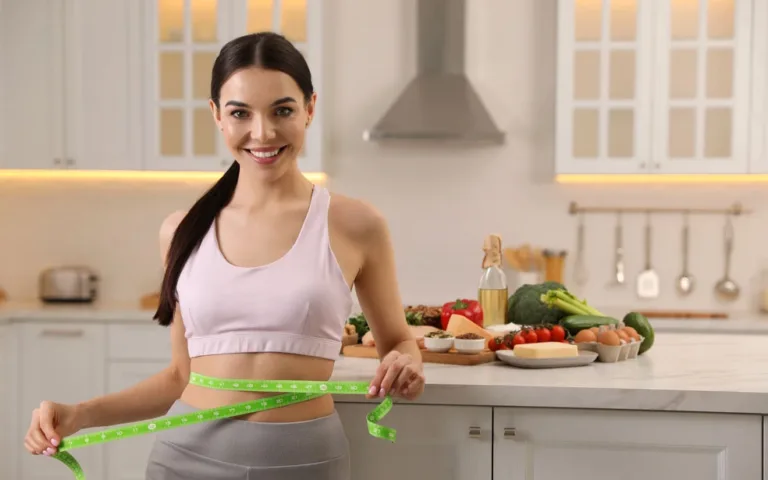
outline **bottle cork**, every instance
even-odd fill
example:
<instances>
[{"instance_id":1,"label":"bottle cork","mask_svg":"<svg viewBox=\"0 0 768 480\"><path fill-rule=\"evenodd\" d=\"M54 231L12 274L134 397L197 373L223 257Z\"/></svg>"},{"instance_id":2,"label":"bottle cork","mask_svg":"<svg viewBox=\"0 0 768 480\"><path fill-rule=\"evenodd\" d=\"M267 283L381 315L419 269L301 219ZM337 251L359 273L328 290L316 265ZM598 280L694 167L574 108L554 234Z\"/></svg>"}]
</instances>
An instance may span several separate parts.
<instances>
[{"instance_id":1,"label":"bottle cork","mask_svg":"<svg viewBox=\"0 0 768 480\"><path fill-rule=\"evenodd\" d=\"M486 236L483 247L484 255L482 263L482 268L484 269L493 266L501 266L502 252L502 241L500 235L494 234Z\"/></svg>"}]
</instances>

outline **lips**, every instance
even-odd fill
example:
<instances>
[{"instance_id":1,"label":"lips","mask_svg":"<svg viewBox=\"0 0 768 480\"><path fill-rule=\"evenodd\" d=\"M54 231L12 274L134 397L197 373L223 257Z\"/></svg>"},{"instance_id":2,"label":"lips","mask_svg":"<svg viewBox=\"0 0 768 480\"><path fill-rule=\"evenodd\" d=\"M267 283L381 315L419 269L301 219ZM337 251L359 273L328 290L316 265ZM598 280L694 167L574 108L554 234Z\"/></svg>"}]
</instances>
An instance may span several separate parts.
<instances>
[{"instance_id":1,"label":"lips","mask_svg":"<svg viewBox=\"0 0 768 480\"><path fill-rule=\"evenodd\" d=\"M244 149L245 152L255 161L260 164L270 164L276 162L280 157L287 147L285 144L284 146L271 149L260 148L258 149Z\"/></svg>"}]
</instances>

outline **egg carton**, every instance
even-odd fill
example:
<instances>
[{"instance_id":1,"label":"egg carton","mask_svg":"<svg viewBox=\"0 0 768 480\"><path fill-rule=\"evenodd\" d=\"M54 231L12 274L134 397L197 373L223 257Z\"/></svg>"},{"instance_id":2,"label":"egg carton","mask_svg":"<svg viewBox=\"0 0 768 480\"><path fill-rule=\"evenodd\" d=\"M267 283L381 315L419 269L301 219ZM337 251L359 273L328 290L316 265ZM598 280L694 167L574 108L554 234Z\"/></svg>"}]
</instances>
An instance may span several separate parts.
<instances>
[{"instance_id":1,"label":"egg carton","mask_svg":"<svg viewBox=\"0 0 768 480\"><path fill-rule=\"evenodd\" d=\"M641 334L640 340L616 346L608 345L595 342L584 342L577 344L579 350L591 351L598 354L598 361L606 363L613 363L630 359L634 359L638 356L640 347L645 338Z\"/></svg>"}]
</instances>

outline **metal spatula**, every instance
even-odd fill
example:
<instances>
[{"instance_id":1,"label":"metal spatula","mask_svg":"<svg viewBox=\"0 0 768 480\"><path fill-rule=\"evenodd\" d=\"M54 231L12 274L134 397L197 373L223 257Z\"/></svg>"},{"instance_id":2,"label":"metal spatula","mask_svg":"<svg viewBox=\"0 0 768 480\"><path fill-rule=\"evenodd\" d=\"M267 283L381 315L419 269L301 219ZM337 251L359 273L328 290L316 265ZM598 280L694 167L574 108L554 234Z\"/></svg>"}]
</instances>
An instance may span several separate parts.
<instances>
[{"instance_id":1,"label":"metal spatula","mask_svg":"<svg viewBox=\"0 0 768 480\"><path fill-rule=\"evenodd\" d=\"M651 228L650 215L646 217L645 236L645 269L638 275L636 284L638 297L643 298L654 298L658 297L660 288L658 275L652 267L651 262L651 247L652 233Z\"/></svg>"}]
</instances>

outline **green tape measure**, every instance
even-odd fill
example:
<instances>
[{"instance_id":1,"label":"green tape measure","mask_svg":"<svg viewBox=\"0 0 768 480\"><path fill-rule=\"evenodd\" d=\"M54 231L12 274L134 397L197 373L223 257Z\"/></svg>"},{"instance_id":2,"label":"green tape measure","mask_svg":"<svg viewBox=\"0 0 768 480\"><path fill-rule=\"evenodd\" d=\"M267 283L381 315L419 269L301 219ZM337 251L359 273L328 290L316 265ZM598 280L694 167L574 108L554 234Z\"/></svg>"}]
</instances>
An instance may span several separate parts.
<instances>
[{"instance_id":1,"label":"green tape measure","mask_svg":"<svg viewBox=\"0 0 768 480\"><path fill-rule=\"evenodd\" d=\"M82 468L78 462L68 451L74 449L154 433L165 430L282 407L303 402L328 394L366 394L369 385L365 382L269 380L269 381L222 379L191 373L188 383L214 389L259 392L275 392L284 394L217 408L202 410L186 414L163 417L152 420L64 438L58 448L57 453L51 456L65 464L74 474L76 480L84 480L85 476ZM367 415L368 432L374 437L396 442L396 430L377 424L391 409L393 404L391 396L386 396L382 402Z\"/></svg>"}]
</instances>

